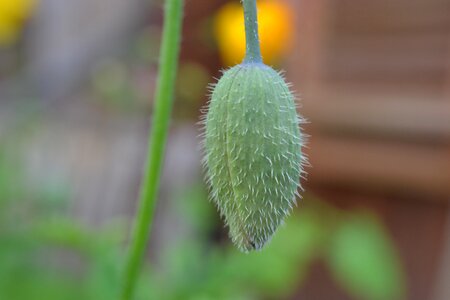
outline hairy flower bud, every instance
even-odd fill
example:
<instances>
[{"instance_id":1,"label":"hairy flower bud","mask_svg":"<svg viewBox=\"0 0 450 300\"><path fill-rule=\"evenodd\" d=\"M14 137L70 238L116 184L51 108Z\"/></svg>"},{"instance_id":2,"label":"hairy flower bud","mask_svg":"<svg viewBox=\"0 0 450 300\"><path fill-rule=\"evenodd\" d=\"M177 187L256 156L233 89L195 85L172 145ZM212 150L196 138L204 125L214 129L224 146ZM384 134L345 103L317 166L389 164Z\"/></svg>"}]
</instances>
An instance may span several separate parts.
<instances>
[{"instance_id":1,"label":"hairy flower bud","mask_svg":"<svg viewBox=\"0 0 450 300\"><path fill-rule=\"evenodd\" d=\"M295 204L297 191L303 170L302 166L306 159L300 150L304 142L299 127L301 121L296 112L294 97L282 76L271 68L261 63L243 63L226 71L214 88L205 121L205 163L213 200L224 217L232 240L240 250L247 251L263 248Z\"/></svg>"}]
</instances>

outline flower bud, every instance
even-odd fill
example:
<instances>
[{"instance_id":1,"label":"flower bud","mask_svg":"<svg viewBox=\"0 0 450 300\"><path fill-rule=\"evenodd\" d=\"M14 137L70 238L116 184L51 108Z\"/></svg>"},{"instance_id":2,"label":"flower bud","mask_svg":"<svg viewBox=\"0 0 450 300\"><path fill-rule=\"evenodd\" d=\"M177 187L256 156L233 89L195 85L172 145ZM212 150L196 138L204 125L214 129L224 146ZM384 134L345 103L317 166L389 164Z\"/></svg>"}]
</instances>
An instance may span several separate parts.
<instances>
[{"instance_id":1,"label":"flower bud","mask_svg":"<svg viewBox=\"0 0 450 300\"><path fill-rule=\"evenodd\" d=\"M205 162L208 181L210 185L213 199L229 228L229 234L232 240L241 251L260 249L269 241L276 230L290 212L296 201L297 190L300 186L300 178L303 172L302 166L305 159L301 151L304 142L299 127L301 120L297 115L294 98L282 76L271 68L261 63L243 63L226 71L213 89L211 99L205 121Z\"/></svg>"}]
</instances>

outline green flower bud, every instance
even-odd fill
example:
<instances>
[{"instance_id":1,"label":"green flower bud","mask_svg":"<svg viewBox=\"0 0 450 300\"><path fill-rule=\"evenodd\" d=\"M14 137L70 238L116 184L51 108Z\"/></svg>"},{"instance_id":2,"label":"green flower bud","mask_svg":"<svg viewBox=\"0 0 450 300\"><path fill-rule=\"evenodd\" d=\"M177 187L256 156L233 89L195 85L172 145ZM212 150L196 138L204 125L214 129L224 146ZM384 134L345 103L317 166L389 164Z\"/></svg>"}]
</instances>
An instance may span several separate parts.
<instances>
[{"instance_id":1,"label":"green flower bud","mask_svg":"<svg viewBox=\"0 0 450 300\"><path fill-rule=\"evenodd\" d=\"M244 251L260 249L269 241L276 230L290 212L295 203L305 160L301 150L304 140L299 128L302 119L297 116L294 98L282 76L271 68L261 63L243 63L226 71L213 89L208 111L205 120L205 166L213 200L224 218L229 229L229 235L238 248Z\"/></svg>"}]
</instances>

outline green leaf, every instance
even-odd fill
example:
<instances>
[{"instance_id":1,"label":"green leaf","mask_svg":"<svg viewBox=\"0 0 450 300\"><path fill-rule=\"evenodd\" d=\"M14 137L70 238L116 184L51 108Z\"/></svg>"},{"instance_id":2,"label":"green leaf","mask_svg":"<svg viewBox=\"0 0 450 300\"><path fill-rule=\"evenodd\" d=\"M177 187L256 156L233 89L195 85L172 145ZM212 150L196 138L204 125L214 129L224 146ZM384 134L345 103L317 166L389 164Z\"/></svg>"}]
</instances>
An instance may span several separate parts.
<instances>
[{"instance_id":1,"label":"green leaf","mask_svg":"<svg viewBox=\"0 0 450 300\"><path fill-rule=\"evenodd\" d=\"M332 236L327 258L332 272L338 281L344 287L353 295L359 299L381 300L402 299L404 296L404 277L396 251L394 246L381 225L377 221L374 217L368 214L354 214L343 220Z\"/></svg>"}]
</instances>

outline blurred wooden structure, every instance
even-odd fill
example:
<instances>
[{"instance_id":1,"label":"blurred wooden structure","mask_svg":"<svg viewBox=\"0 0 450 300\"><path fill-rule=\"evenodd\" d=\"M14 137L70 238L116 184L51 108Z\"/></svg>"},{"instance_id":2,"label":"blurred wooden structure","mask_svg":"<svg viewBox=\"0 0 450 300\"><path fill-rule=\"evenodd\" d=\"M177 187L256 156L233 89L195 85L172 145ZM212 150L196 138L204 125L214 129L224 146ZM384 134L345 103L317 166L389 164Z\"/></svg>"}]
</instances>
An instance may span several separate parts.
<instances>
[{"instance_id":1,"label":"blurred wooden structure","mask_svg":"<svg viewBox=\"0 0 450 300\"><path fill-rule=\"evenodd\" d=\"M297 72L298 84L303 94L304 113L311 119L310 129L321 134L313 136L314 149L321 149L311 153L314 164L313 180L344 183L348 178L361 184L376 185L375 188L396 188L399 193L433 195L435 199L450 197L450 96L449 92L450 64L450 2L446 0L384 1L302 1L299 5L298 43L295 67L290 73ZM334 138L339 135L339 142Z\"/></svg>"},{"instance_id":2,"label":"blurred wooden structure","mask_svg":"<svg viewBox=\"0 0 450 300\"><path fill-rule=\"evenodd\" d=\"M385 220L395 238L402 255L408 276L409 299L431 299L446 237L445 230L450 193L450 0L382 0L378 1L324 0L291 1L297 12L296 51L292 55L289 73L295 85L302 93L302 113L312 122L306 127L311 135L309 154L312 166L308 182L318 193L340 205L351 206L367 205L377 210ZM348 299L343 296L334 295L333 299Z\"/></svg>"}]
</instances>

